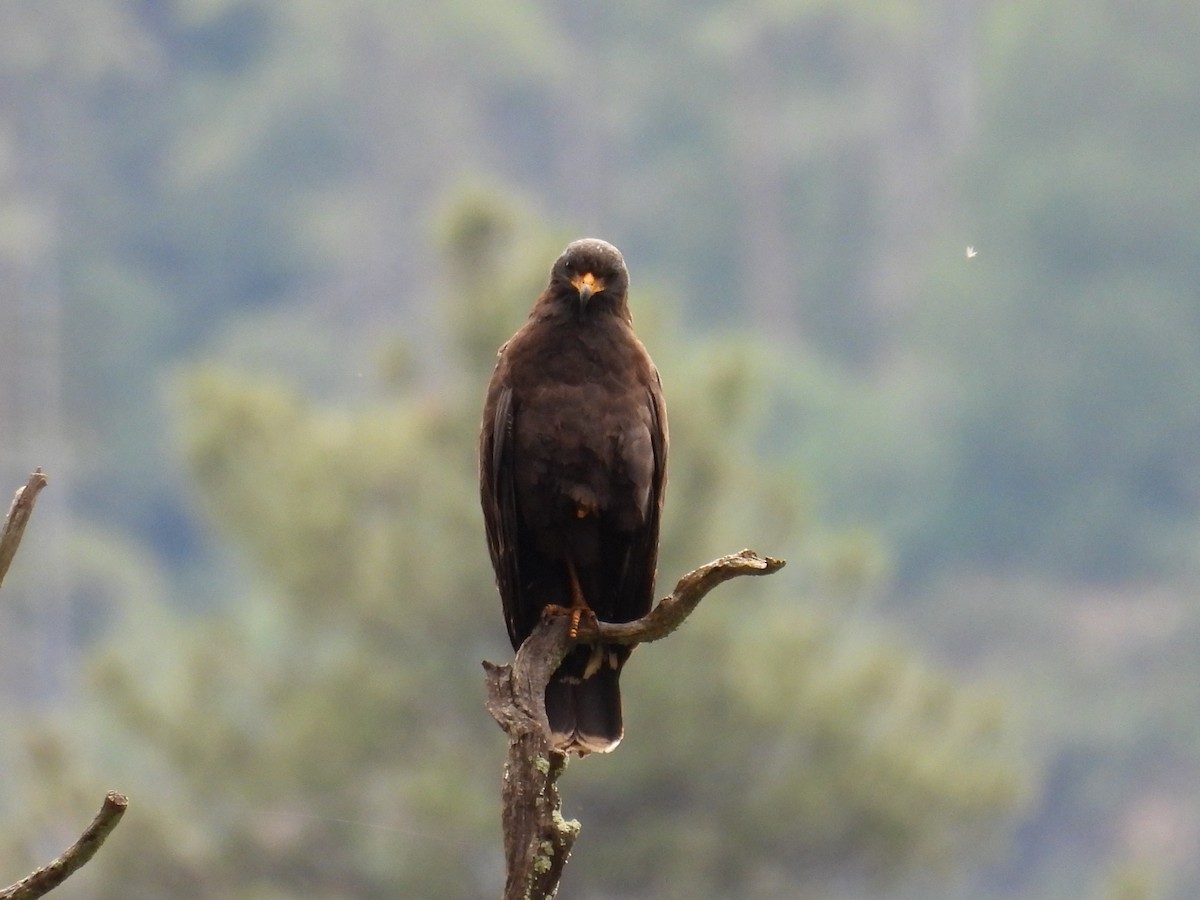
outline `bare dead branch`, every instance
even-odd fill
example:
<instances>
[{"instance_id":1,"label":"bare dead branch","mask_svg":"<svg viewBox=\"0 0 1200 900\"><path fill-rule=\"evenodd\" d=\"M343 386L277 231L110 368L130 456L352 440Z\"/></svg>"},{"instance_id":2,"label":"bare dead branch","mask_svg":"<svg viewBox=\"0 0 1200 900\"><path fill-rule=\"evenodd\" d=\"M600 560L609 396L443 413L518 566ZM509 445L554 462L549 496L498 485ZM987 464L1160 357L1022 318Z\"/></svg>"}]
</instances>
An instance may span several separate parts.
<instances>
[{"instance_id":1,"label":"bare dead branch","mask_svg":"<svg viewBox=\"0 0 1200 900\"><path fill-rule=\"evenodd\" d=\"M762 557L749 549L722 557L698 568L680 578L673 592L664 598L645 616L633 622L620 624L597 622L595 629L590 628L585 620L579 630L579 641L587 643L605 643L628 644L648 643L667 637L681 625L708 593L720 584L739 576L771 574L786 565L784 560L770 557Z\"/></svg>"},{"instance_id":2,"label":"bare dead branch","mask_svg":"<svg viewBox=\"0 0 1200 900\"><path fill-rule=\"evenodd\" d=\"M118 792L110 791L106 796L100 811L78 840L53 861L14 884L0 891L0 900L31 900L42 897L55 888L90 860L123 816L128 804L128 799Z\"/></svg>"},{"instance_id":3,"label":"bare dead branch","mask_svg":"<svg viewBox=\"0 0 1200 900\"><path fill-rule=\"evenodd\" d=\"M33 509L38 493L47 485L47 478L39 467L31 475L27 484L16 492L0 535L0 583L2 583L20 544L25 528Z\"/></svg>"},{"instance_id":4,"label":"bare dead branch","mask_svg":"<svg viewBox=\"0 0 1200 900\"><path fill-rule=\"evenodd\" d=\"M557 780L566 767L567 757L550 745L544 698L546 684L572 644L566 616L544 618L519 650L511 667L484 662L488 696L486 707L509 736L502 790L502 812L507 876L503 900L536 900L553 897L579 830L579 823L562 819Z\"/></svg>"},{"instance_id":5,"label":"bare dead branch","mask_svg":"<svg viewBox=\"0 0 1200 900\"><path fill-rule=\"evenodd\" d=\"M517 652L513 664L501 666L485 661L487 708L509 737L502 792L506 875L504 900L545 900L554 896L580 828L579 822L563 820L557 780L565 769L568 757L551 746L545 708L545 688L561 661L577 642L646 643L664 638L678 628L710 591L723 582L742 575L765 575L781 569L785 562L746 550L708 563L682 577L671 594L661 600L645 617L628 624L597 623L593 629L582 622L578 638L571 638L568 615L545 616Z\"/></svg>"},{"instance_id":6,"label":"bare dead branch","mask_svg":"<svg viewBox=\"0 0 1200 900\"><path fill-rule=\"evenodd\" d=\"M127 797L115 791L109 791L99 812L77 841L52 862L6 888L0 889L0 900L33 900L50 892L91 859L124 814L128 804ZM38 467L31 475L27 484L17 490L0 534L0 583L2 583L20 544L38 495L47 484L47 477Z\"/></svg>"}]
</instances>

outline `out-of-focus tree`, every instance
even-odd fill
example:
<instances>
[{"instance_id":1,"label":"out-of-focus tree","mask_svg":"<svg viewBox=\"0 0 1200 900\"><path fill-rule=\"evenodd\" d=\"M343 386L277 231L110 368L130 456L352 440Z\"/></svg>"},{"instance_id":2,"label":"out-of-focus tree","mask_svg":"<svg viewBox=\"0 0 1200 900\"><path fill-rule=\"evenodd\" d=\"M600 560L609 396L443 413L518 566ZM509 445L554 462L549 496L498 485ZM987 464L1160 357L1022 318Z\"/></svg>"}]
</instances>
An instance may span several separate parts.
<instances>
[{"instance_id":1,"label":"out-of-focus tree","mask_svg":"<svg viewBox=\"0 0 1200 900\"><path fill-rule=\"evenodd\" d=\"M499 344L531 302L524 286L544 278L547 256L515 252L503 219L476 198L447 222L447 259L495 267L488 285L511 285L521 293L450 292L444 304L463 303L486 317L497 303L512 313L491 337L461 329L465 379L432 392L409 381L355 410L322 408L285 387L210 366L193 371L180 384L184 445L207 513L253 576L253 588L183 630L127 612L137 643L122 635L95 668L109 711L124 723L140 777L128 785L144 814L108 847L90 897L477 896L496 890L501 871L496 805L502 737L481 708L480 658L508 656L481 539L474 474L480 395L478 344ZM671 303L644 288L634 298L635 314L667 380L674 441L662 577L743 543L794 556L796 575L780 589L716 601L669 642L639 651L629 670L628 737L615 755L574 763L564 782L568 806L586 825L567 876L579 896L771 897L862 878L896 878L916 864L948 867L985 844L1020 795L1019 770L998 697L957 686L898 647L868 637L836 611L833 594L853 606L874 563L870 544L820 534L805 514L800 481L762 454L759 441L770 420L769 387L749 343L688 345L675 339Z\"/></svg>"}]
</instances>

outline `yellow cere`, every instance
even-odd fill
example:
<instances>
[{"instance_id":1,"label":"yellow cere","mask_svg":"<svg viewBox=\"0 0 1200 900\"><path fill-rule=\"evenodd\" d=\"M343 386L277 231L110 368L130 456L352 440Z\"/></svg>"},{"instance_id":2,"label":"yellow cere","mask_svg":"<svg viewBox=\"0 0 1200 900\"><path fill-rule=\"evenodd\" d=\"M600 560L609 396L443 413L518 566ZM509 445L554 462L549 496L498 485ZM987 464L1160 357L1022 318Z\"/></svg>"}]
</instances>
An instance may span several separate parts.
<instances>
[{"instance_id":1,"label":"yellow cere","mask_svg":"<svg viewBox=\"0 0 1200 900\"><path fill-rule=\"evenodd\" d=\"M598 279L590 272L572 278L572 285L578 290L585 285L589 287L593 293L598 293L604 290L604 284L602 279Z\"/></svg>"}]
</instances>

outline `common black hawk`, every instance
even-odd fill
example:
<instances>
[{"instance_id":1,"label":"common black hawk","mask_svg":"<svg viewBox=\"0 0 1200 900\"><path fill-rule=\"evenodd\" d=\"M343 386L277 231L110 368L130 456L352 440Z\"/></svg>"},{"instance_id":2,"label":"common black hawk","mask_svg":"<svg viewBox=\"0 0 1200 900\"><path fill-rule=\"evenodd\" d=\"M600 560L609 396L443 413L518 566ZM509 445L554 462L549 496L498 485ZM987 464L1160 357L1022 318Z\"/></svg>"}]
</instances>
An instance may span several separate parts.
<instances>
[{"instance_id":1,"label":"common black hawk","mask_svg":"<svg viewBox=\"0 0 1200 900\"><path fill-rule=\"evenodd\" d=\"M548 285L533 305L528 321L500 350L486 398L480 442L481 497L488 544L511 642L518 649L549 604L606 622L629 622L649 612L653 597L668 445L667 419L659 375L647 351L634 332L627 302L628 272L621 253L606 241L587 239L572 242L552 266ZM546 688L546 710L555 747L581 754L612 751L624 734L618 676L632 648L618 645L579 645L568 654Z\"/></svg>"}]
</instances>

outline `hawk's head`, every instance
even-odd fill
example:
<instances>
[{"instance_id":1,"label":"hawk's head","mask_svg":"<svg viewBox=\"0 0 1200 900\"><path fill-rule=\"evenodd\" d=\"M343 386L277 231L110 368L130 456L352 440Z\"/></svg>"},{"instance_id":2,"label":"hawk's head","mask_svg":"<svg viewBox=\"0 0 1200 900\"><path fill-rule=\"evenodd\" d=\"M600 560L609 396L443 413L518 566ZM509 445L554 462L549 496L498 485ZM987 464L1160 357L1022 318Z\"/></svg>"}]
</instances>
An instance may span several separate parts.
<instances>
[{"instance_id":1,"label":"hawk's head","mask_svg":"<svg viewBox=\"0 0 1200 900\"><path fill-rule=\"evenodd\" d=\"M552 267L548 294L555 299L575 305L582 315L590 309L603 309L627 315L626 300L628 285L628 273L623 257L616 247L602 240L587 238L570 243Z\"/></svg>"}]
</instances>

